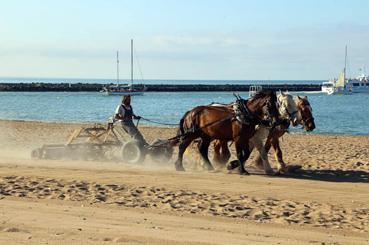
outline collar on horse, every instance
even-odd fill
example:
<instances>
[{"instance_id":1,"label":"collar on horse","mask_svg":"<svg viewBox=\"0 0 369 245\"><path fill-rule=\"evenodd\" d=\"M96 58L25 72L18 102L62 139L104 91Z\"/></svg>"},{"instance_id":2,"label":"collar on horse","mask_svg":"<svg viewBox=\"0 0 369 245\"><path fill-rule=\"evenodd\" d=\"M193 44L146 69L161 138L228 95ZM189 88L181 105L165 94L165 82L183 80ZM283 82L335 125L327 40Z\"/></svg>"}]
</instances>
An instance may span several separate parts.
<instances>
[{"instance_id":1,"label":"collar on horse","mask_svg":"<svg viewBox=\"0 0 369 245\"><path fill-rule=\"evenodd\" d=\"M254 116L252 112L247 108L247 104L248 100L242 99L238 94L236 97L236 101L234 104L233 109L235 113L235 117L240 123L248 125L261 125L269 127L271 123L267 120L261 120Z\"/></svg>"},{"instance_id":2,"label":"collar on horse","mask_svg":"<svg viewBox=\"0 0 369 245\"><path fill-rule=\"evenodd\" d=\"M246 105L247 101L239 97L236 100L236 101L233 106L233 108L235 115L236 119L243 124L250 124L254 121L254 117L249 110Z\"/></svg>"}]
</instances>

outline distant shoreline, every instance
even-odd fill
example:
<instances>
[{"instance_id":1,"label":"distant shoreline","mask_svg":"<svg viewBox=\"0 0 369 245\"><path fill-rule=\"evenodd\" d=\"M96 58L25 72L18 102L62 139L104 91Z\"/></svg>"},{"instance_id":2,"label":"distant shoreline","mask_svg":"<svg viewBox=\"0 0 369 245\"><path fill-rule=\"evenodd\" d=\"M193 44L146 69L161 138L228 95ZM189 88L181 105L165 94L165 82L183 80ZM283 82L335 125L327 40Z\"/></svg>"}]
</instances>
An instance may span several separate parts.
<instances>
[{"instance_id":1,"label":"distant shoreline","mask_svg":"<svg viewBox=\"0 0 369 245\"><path fill-rule=\"evenodd\" d=\"M0 92L98 92L108 84L99 83L0 83ZM202 91L206 92L233 91L249 91L249 88L254 84L146 84L147 92L193 92ZM259 84L264 88L270 88L276 90L301 91L321 91L321 84Z\"/></svg>"}]
</instances>

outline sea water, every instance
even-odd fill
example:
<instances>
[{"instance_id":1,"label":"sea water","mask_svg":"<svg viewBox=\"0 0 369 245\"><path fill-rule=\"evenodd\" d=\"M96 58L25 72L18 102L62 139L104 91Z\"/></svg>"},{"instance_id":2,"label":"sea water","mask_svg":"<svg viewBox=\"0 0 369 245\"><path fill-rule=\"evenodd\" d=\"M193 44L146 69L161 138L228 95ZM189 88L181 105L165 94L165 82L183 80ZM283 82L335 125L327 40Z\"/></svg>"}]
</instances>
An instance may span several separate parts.
<instances>
[{"instance_id":1,"label":"sea water","mask_svg":"<svg viewBox=\"0 0 369 245\"><path fill-rule=\"evenodd\" d=\"M109 117L113 115L116 108L121 102L121 96L109 96L96 92L0 92L0 119L32 120L55 122L86 122L91 123L96 122L105 123ZM339 134L362 135L369 135L369 125L368 121L369 111L369 94L339 95L328 95L317 92L299 92L290 94L296 95L307 96L313 109L313 114L315 119L316 127L313 133L322 134ZM153 121L172 124L178 123L183 114L194 107L200 105L206 105L213 102L230 103L236 99L231 92L147 92L142 96L134 96L132 99L132 104L135 114ZM247 98L248 92L239 92L242 97ZM302 132L301 128L294 128L291 132ZM143 120L139 124L154 124Z\"/></svg>"}]
</instances>

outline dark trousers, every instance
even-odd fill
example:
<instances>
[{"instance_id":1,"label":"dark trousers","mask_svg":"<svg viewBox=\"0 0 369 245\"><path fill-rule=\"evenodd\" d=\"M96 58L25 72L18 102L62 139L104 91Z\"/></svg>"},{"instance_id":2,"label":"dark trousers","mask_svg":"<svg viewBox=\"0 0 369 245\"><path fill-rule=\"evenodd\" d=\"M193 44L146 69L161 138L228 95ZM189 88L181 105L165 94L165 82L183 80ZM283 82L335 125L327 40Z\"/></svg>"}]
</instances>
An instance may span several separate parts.
<instances>
[{"instance_id":1,"label":"dark trousers","mask_svg":"<svg viewBox=\"0 0 369 245\"><path fill-rule=\"evenodd\" d=\"M143 145L147 145L147 143L143 136L134 124L132 120L128 120L126 121L122 121L121 124L123 128L131 137L139 142Z\"/></svg>"}]
</instances>

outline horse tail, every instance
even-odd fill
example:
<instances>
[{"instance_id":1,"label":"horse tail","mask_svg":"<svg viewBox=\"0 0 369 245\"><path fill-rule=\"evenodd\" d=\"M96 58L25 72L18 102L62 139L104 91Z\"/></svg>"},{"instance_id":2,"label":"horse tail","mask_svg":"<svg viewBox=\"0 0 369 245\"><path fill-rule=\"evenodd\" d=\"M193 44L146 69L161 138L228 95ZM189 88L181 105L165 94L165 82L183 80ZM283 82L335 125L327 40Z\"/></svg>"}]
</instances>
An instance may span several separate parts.
<instances>
[{"instance_id":1,"label":"horse tail","mask_svg":"<svg viewBox=\"0 0 369 245\"><path fill-rule=\"evenodd\" d=\"M177 131L176 137L172 138L171 145L174 146L178 145L185 135L186 135L187 129L184 128L184 122L186 117L190 112L191 111L187 111L180 120L179 127Z\"/></svg>"},{"instance_id":2,"label":"horse tail","mask_svg":"<svg viewBox=\"0 0 369 245\"><path fill-rule=\"evenodd\" d=\"M187 136L198 133L199 117L200 112L201 114L202 109L201 105L200 107L195 107L195 108L191 110L186 112L180 120L179 126L176 137L179 141L185 139ZM189 125L185 125L186 121L187 122L191 123Z\"/></svg>"},{"instance_id":3,"label":"horse tail","mask_svg":"<svg viewBox=\"0 0 369 245\"><path fill-rule=\"evenodd\" d=\"M191 111L187 111L180 120L179 127L179 128L177 132L177 136L182 136L186 133L186 129L184 127L184 121L185 119Z\"/></svg>"}]
</instances>

